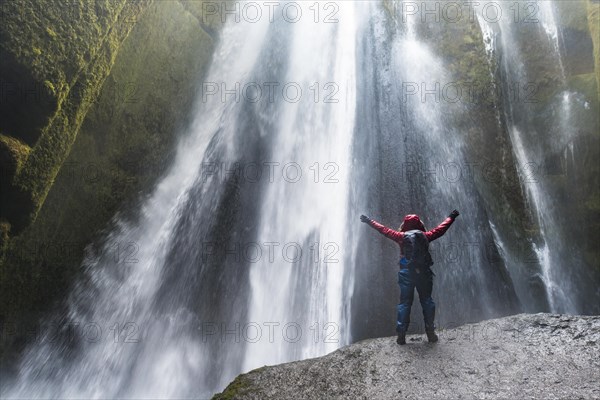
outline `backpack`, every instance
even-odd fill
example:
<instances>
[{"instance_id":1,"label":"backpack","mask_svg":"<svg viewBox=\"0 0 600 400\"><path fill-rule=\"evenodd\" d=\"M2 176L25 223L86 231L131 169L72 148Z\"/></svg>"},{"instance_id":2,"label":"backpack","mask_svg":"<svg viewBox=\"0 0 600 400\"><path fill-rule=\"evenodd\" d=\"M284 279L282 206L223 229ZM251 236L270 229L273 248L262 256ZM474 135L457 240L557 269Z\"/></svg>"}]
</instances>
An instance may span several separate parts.
<instances>
[{"instance_id":1,"label":"backpack","mask_svg":"<svg viewBox=\"0 0 600 400\"><path fill-rule=\"evenodd\" d=\"M407 266L410 268L427 268L434 264L429 251L429 242L423 231L418 230L412 230L404 233L402 247L403 257L400 263Z\"/></svg>"}]
</instances>

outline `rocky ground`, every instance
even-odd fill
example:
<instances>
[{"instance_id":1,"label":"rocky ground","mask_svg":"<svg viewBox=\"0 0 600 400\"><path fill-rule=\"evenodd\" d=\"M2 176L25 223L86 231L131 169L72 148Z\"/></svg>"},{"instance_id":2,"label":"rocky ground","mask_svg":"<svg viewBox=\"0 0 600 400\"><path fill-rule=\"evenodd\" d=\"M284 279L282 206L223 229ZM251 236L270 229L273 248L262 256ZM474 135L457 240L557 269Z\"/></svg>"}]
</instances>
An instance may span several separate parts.
<instances>
[{"instance_id":1,"label":"rocky ground","mask_svg":"<svg viewBox=\"0 0 600 400\"><path fill-rule=\"evenodd\" d=\"M600 399L600 316L573 316L550 314L521 314L441 331L439 343L428 344L424 335L407 336L407 345L398 346L393 337L365 340L340 349L323 357L261 368L239 376L221 393L213 399L456 399Z\"/></svg>"}]
</instances>

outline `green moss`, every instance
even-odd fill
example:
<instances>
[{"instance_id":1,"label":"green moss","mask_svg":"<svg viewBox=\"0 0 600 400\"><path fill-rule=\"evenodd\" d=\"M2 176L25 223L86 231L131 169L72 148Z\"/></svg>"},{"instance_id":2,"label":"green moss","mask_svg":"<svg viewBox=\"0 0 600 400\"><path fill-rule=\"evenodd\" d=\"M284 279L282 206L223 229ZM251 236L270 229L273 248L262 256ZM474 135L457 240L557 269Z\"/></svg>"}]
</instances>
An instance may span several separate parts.
<instances>
[{"instance_id":1,"label":"green moss","mask_svg":"<svg viewBox=\"0 0 600 400\"><path fill-rule=\"evenodd\" d=\"M234 381L229 384L223 392L215 394L212 398L212 400L233 400L239 398L240 396L252 394L252 385L250 380L246 376L246 374L237 376Z\"/></svg>"},{"instance_id":2,"label":"green moss","mask_svg":"<svg viewBox=\"0 0 600 400\"><path fill-rule=\"evenodd\" d=\"M36 166L52 165L57 147L68 154L57 166L57 171L35 221L11 238L5 263L0 266L0 307L6 316L16 323L27 318L34 320L68 293L69 287L80 272L85 247L99 239L116 213L136 204L141 193L148 193L169 162L177 135L186 125L197 89L194 85L207 70L211 59L214 42L201 28L194 17L177 1L153 2L142 14L129 14L128 19L138 21L122 44L115 41L110 58L104 57L99 68L91 68L93 60L83 82L91 82L90 87L78 83L70 89L44 134L29 155L39 157ZM100 81L101 75L111 66L107 79ZM70 136L76 123L81 125L76 135ZM60 89L55 81L48 79L58 93ZM37 178L33 168L30 177ZM87 112L79 112L83 104ZM99 95L93 95L93 90L99 90ZM70 146L66 140L74 140ZM50 173L44 179L52 178Z\"/></svg>"},{"instance_id":3,"label":"green moss","mask_svg":"<svg viewBox=\"0 0 600 400\"><path fill-rule=\"evenodd\" d=\"M395 0L383 0L382 4L384 9L388 15L391 19L395 19L397 17L396 14L396 8L398 4Z\"/></svg>"},{"instance_id":4,"label":"green moss","mask_svg":"<svg viewBox=\"0 0 600 400\"><path fill-rule=\"evenodd\" d=\"M31 149L28 145L15 138L1 134L0 135L0 148L3 153L3 157L9 157L7 161L3 160L3 166L9 170L3 170L3 174L13 176L19 173L25 161L28 157Z\"/></svg>"},{"instance_id":5,"label":"green moss","mask_svg":"<svg viewBox=\"0 0 600 400\"><path fill-rule=\"evenodd\" d=\"M468 95L463 93L465 101L463 105L473 99L475 104L469 104L482 109L493 108L495 99L493 95L493 79L489 57L485 50L482 33L476 21L469 21L467 17L455 23L445 21L433 28L434 30L429 36L433 38L431 44L444 59L445 64L456 83L462 88L472 88L475 97L470 99Z\"/></svg>"},{"instance_id":6,"label":"green moss","mask_svg":"<svg viewBox=\"0 0 600 400\"><path fill-rule=\"evenodd\" d=\"M46 30L47 34L53 39L56 39L57 37L57 36L56 32L49 27L47 27Z\"/></svg>"},{"instance_id":7,"label":"green moss","mask_svg":"<svg viewBox=\"0 0 600 400\"><path fill-rule=\"evenodd\" d=\"M216 5L220 6L224 3L234 2L234 0L225 0L222 2L216 2L209 0L179 0L180 4L193 16L195 17L196 21L206 33L210 35L213 39L217 38L218 34L224 25L221 18L220 12L208 14L205 10L205 3L211 3L211 5Z\"/></svg>"},{"instance_id":8,"label":"green moss","mask_svg":"<svg viewBox=\"0 0 600 400\"><path fill-rule=\"evenodd\" d=\"M591 250L593 251L588 251L584 252L583 257L584 261L587 265L591 265L596 271L596 273L600 273L600 251L596 250Z\"/></svg>"},{"instance_id":9,"label":"green moss","mask_svg":"<svg viewBox=\"0 0 600 400\"><path fill-rule=\"evenodd\" d=\"M588 14L587 16L590 33L593 41L594 51L594 60L596 77L598 96L599 103L600 101L600 4L598 1L588 0L587 4L587 8Z\"/></svg>"},{"instance_id":10,"label":"green moss","mask_svg":"<svg viewBox=\"0 0 600 400\"><path fill-rule=\"evenodd\" d=\"M0 264L1 264L8 246L9 240L10 225L7 221L1 220L0 221Z\"/></svg>"},{"instance_id":11,"label":"green moss","mask_svg":"<svg viewBox=\"0 0 600 400\"><path fill-rule=\"evenodd\" d=\"M517 166L508 132L501 116L503 101L497 82L498 61L494 56L487 53L482 32L476 20L471 21L467 18L463 18L456 22L443 21L437 24L425 24L420 27L422 37L428 38L428 45L434 49L434 53L440 55L449 74L448 80L467 90L460 102L447 106L449 110L446 123L463 133L467 160L478 163L484 171L486 166L493 166L493 178L483 173L474 173L474 180L489 215L501 216L494 221L501 232L510 232L513 237L523 232L530 225L530 218L517 173ZM533 236L537 232L528 232Z\"/></svg>"},{"instance_id":12,"label":"green moss","mask_svg":"<svg viewBox=\"0 0 600 400\"><path fill-rule=\"evenodd\" d=\"M585 201L584 205L588 211L590 211L594 213L600 213L600 195L599 193L595 193L595 194L586 201Z\"/></svg>"},{"instance_id":13,"label":"green moss","mask_svg":"<svg viewBox=\"0 0 600 400\"><path fill-rule=\"evenodd\" d=\"M227 386L223 392L215 394L211 400L231 400L239 398L239 396L260 398L260 393L258 393L257 388L249 377L252 375L262 372L268 367L264 366L255 369L245 374L242 374L238 376Z\"/></svg>"},{"instance_id":14,"label":"green moss","mask_svg":"<svg viewBox=\"0 0 600 400\"><path fill-rule=\"evenodd\" d=\"M586 4L588 0L560 0L552 2L557 9L558 21L561 26L580 31L588 31L588 26Z\"/></svg>"},{"instance_id":15,"label":"green moss","mask_svg":"<svg viewBox=\"0 0 600 400\"><path fill-rule=\"evenodd\" d=\"M2 43L2 49L12 54L19 63L29 69L32 76L58 98L54 115L49 115L49 123L41 129L40 137L13 182L13 190L3 207L3 217L8 218L16 231L20 231L34 220L58 171L68 154L90 105L96 100L104 79L108 76L121 43L127 36L135 22L135 17L149 5L148 1L130 2L123 0L111 2L98 2L94 8L87 3L68 3L29 0L20 2L8 2L3 6ZM47 40L48 35L57 40Z\"/></svg>"},{"instance_id":16,"label":"green moss","mask_svg":"<svg viewBox=\"0 0 600 400\"><path fill-rule=\"evenodd\" d=\"M46 80L45 79L44 84L48 89L51 93L56 94L57 92L55 87L52 82Z\"/></svg>"},{"instance_id":17,"label":"green moss","mask_svg":"<svg viewBox=\"0 0 600 400\"><path fill-rule=\"evenodd\" d=\"M598 105L597 90L597 84L596 77L595 73L586 74L576 75L569 78L568 83L569 88L578 92L584 95L587 101L591 103L590 107L597 109Z\"/></svg>"}]
</instances>

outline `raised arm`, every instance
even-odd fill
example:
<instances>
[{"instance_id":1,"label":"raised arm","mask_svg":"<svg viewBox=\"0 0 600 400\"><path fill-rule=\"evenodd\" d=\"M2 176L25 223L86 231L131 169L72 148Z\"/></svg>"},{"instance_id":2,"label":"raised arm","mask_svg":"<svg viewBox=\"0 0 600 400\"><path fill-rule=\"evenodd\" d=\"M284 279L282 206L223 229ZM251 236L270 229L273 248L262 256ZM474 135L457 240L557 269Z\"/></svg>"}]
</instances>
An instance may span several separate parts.
<instances>
[{"instance_id":1,"label":"raised arm","mask_svg":"<svg viewBox=\"0 0 600 400\"><path fill-rule=\"evenodd\" d=\"M435 228L434 228L424 233L430 242L440 237L445 234L445 233L452 224L459 213L457 210L454 210L442 223Z\"/></svg>"},{"instance_id":2,"label":"raised arm","mask_svg":"<svg viewBox=\"0 0 600 400\"><path fill-rule=\"evenodd\" d=\"M363 215L362 214L360 218L362 222L366 223L373 228L383 235L392 240L398 243L402 243L403 233L392 229L385 226Z\"/></svg>"}]
</instances>

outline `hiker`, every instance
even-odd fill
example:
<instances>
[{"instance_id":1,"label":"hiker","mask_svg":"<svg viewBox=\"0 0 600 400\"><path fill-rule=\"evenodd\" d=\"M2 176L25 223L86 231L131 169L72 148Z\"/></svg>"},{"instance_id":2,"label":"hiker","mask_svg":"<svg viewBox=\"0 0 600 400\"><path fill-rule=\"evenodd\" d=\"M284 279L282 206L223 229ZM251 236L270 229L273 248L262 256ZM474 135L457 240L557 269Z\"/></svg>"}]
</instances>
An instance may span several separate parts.
<instances>
[{"instance_id":1,"label":"hiker","mask_svg":"<svg viewBox=\"0 0 600 400\"><path fill-rule=\"evenodd\" d=\"M397 307L397 321L396 330L398 334L397 343L403 346L406 342L405 338L410 320L410 312L413 301L415 287L419 295L419 299L422 307L428 341L432 343L439 341L435 331L434 319L435 315L435 304L432 298L433 274L430 268L433 263L428 247L430 242L442 236L460 213L455 209L440 225L431 230L427 231L419 216L414 214L406 215L398 231L389 228L363 215L359 216L362 223L366 223L388 238L393 240L400 245L400 256L398 278L398 283L400 287L400 302Z\"/></svg>"}]
</instances>

